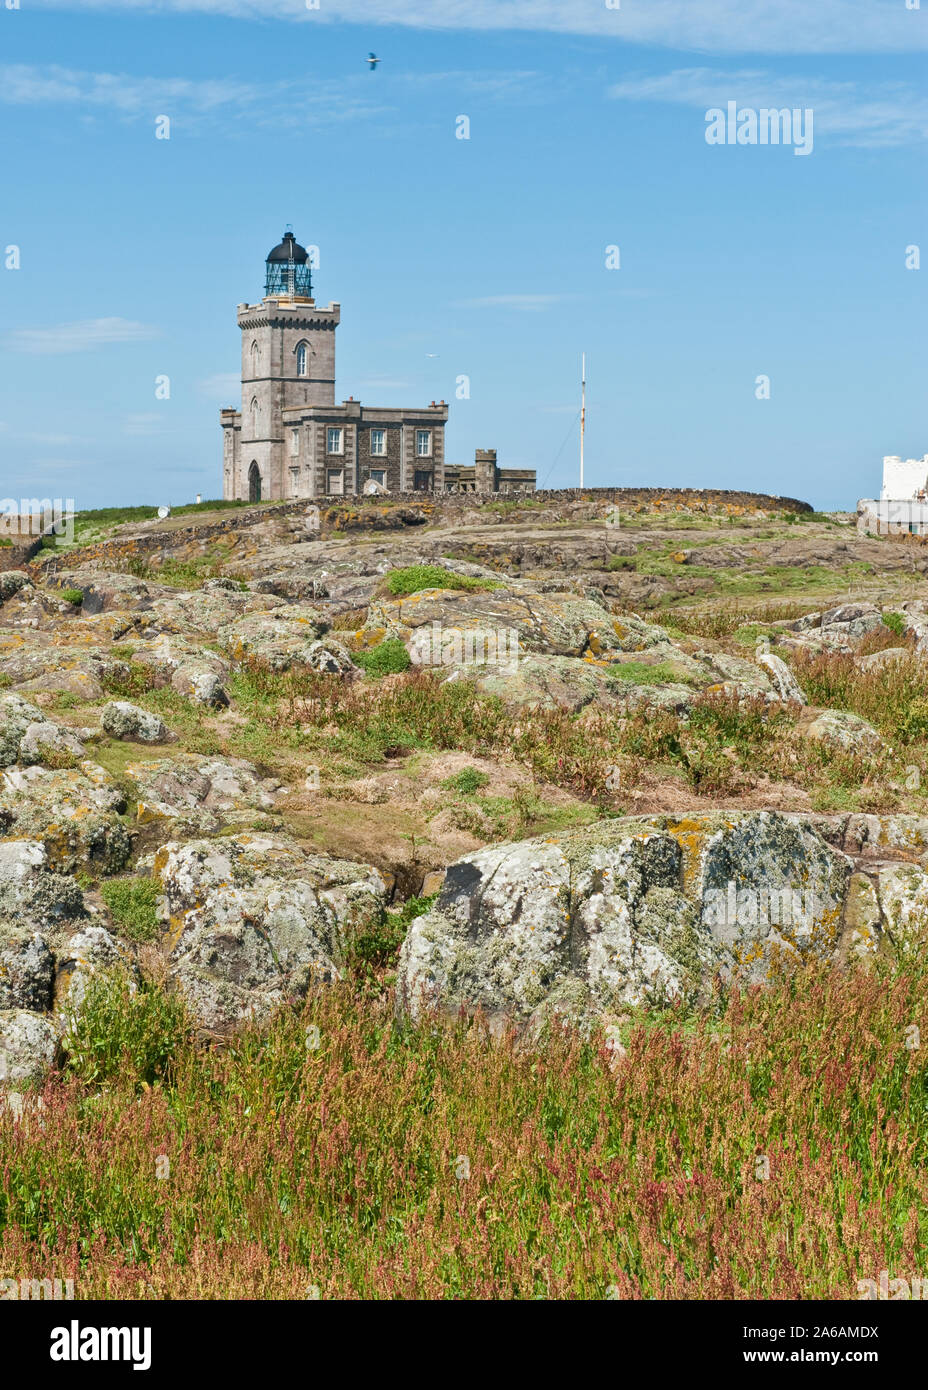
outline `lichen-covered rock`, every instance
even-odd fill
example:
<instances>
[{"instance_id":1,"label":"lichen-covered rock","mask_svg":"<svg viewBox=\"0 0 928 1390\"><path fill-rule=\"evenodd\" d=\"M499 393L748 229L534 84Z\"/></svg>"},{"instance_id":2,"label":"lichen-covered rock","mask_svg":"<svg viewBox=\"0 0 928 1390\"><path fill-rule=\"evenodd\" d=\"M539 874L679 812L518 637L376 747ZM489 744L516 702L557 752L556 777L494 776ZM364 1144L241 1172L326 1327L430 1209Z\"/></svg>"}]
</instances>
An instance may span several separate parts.
<instances>
[{"instance_id":1,"label":"lichen-covered rock","mask_svg":"<svg viewBox=\"0 0 928 1390\"><path fill-rule=\"evenodd\" d=\"M851 651L868 634L883 626L882 612L873 604L867 603L841 605L825 612L811 613L784 625L786 630L797 635L793 638L786 639L787 645L802 646L815 650L820 649L840 651Z\"/></svg>"},{"instance_id":2,"label":"lichen-covered rock","mask_svg":"<svg viewBox=\"0 0 928 1390\"><path fill-rule=\"evenodd\" d=\"M760 651L757 656L757 662L769 675L779 699L786 703L792 702L803 706L807 703L805 695L795 677L783 659L770 651Z\"/></svg>"},{"instance_id":3,"label":"lichen-covered rock","mask_svg":"<svg viewBox=\"0 0 928 1390\"><path fill-rule=\"evenodd\" d=\"M46 1010L50 1007L54 960L52 953L43 935L39 932L21 922L9 922L0 918L0 1010L19 1008L34 1010Z\"/></svg>"},{"instance_id":4,"label":"lichen-covered rock","mask_svg":"<svg viewBox=\"0 0 928 1390\"><path fill-rule=\"evenodd\" d=\"M269 612L247 614L221 627L218 632L218 640L237 661L251 655L265 661L275 670L285 670L295 663L306 663L329 625L317 609L301 604L280 605L278 599L278 606Z\"/></svg>"},{"instance_id":5,"label":"lichen-covered rock","mask_svg":"<svg viewBox=\"0 0 928 1390\"><path fill-rule=\"evenodd\" d=\"M359 669L355 666L347 649L331 635L318 641L311 644L306 654L306 664L312 669L325 673L343 675L356 675Z\"/></svg>"},{"instance_id":6,"label":"lichen-covered rock","mask_svg":"<svg viewBox=\"0 0 928 1390\"><path fill-rule=\"evenodd\" d=\"M247 1018L260 1019L287 997L302 995L314 983L334 979L349 937L379 924L386 902L386 884L374 868L309 853L281 838L241 834L216 840L166 844L155 855L152 868L164 894L172 977L201 1026L212 1032L225 1033Z\"/></svg>"},{"instance_id":7,"label":"lichen-covered rock","mask_svg":"<svg viewBox=\"0 0 928 1390\"><path fill-rule=\"evenodd\" d=\"M226 707L230 703L229 698L221 679L214 671L191 668L186 668L176 672L172 682L173 688L182 694L186 695L197 704L214 708Z\"/></svg>"},{"instance_id":8,"label":"lichen-covered rock","mask_svg":"<svg viewBox=\"0 0 928 1390\"><path fill-rule=\"evenodd\" d=\"M90 760L84 760L76 769L54 770L38 767L12 768L0 773L0 825L5 833L41 841L53 866L71 874L83 866L91 866L105 873L118 872L128 860L132 848L128 833L119 817L126 809L126 794L105 771Z\"/></svg>"},{"instance_id":9,"label":"lichen-covered rock","mask_svg":"<svg viewBox=\"0 0 928 1390\"><path fill-rule=\"evenodd\" d=\"M14 1085L42 1079L54 1064L59 1044L59 1033L57 1025L49 1016L21 1009L0 1010L0 1085Z\"/></svg>"},{"instance_id":10,"label":"lichen-covered rock","mask_svg":"<svg viewBox=\"0 0 928 1390\"><path fill-rule=\"evenodd\" d=\"M25 589L31 589L31 582L29 576L25 571L17 570L8 570L0 572L0 602L4 602L15 594Z\"/></svg>"},{"instance_id":11,"label":"lichen-covered rock","mask_svg":"<svg viewBox=\"0 0 928 1390\"><path fill-rule=\"evenodd\" d=\"M108 931L100 925L86 925L68 939L57 955L54 982L54 1000L56 1008L65 1011L72 1018L79 1016L89 982L94 975L101 971L123 970L133 982L137 972L133 962Z\"/></svg>"},{"instance_id":12,"label":"lichen-covered rock","mask_svg":"<svg viewBox=\"0 0 928 1390\"><path fill-rule=\"evenodd\" d=\"M230 823L254 820L256 812L272 810L280 784L274 779L263 778L252 764L244 760L181 753L177 757L128 763L124 775L135 785L137 796L137 818L140 824L162 819L176 822L195 833L211 833Z\"/></svg>"},{"instance_id":13,"label":"lichen-covered rock","mask_svg":"<svg viewBox=\"0 0 928 1390\"><path fill-rule=\"evenodd\" d=\"M506 587L493 590L466 591L429 589L402 599L382 600L372 604L364 630L403 639L415 666L454 664L457 658L446 660L443 654L457 639L465 649L464 661L474 664L467 654L467 644L492 635L498 649L501 641L520 653L539 652L564 656L600 655L610 652L639 651L667 639L666 631L631 615L617 618L599 605L574 593L534 593Z\"/></svg>"},{"instance_id":14,"label":"lichen-covered rock","mask_svg":"<svg viewBox=\"0 0 928 1390\"><path fill-rule=\"evenodd\" d=\"M606 1015L643 1001L704 994L715 977L761 980L778 951L836 950L852 862L798 818L767 812L676 819L656 817L603 822L564 834L489 848L464 857L448 869L434 909L413 922L399 957L398 1006L415 1017L432 1004L449 1011L479 1007L492 1017L504 1015L520 1023L534 1023L552 1011Z\"/></svg>"},{"instance_id":15,"label":"lichen-covered rock","mask_svg":"<svg viewBox=\"0 0 928 1390\"><path fill-rule=\"evenodd\" d=\"M72 877L53 871L45 848L41 843L24 839L0 840L0 922L14 923L32 928L42 928L83 917L85 913L82 891Z\"/></svg>"},{"instance_id":16,"label":"lichen-covered rock","mask_svg":"<svg viewBox=\"0 0 928 1390\"><path fill-rule=\"evenodd\" d=\"M881 670L894 665L897 661L911 658L912 652L908 647L894 647L881 650L862 657L858 657L855 664L862 670L867 671Z\"/></svg>"},{"instance_id":17,"label":"lichen-covered rock","mask_svg":"<svg viewBox=\"0 0 928 1390\"><path fill-rule=\"evenodd\" d=\"M8 767L20 762L28 765L40 761L49 751L67 752L74 756L83 756L84 746L69 731L49 720L38 707L16 694L0 696L0 767Z\"/></svg>"},{"instance_id":18,"label":"lichen-covered rock","mask_svg":"<svg viewBox=\"0 0 928 1390\"><path fill-rule=\"evenodd\" d=\"M797 728L804 737L814 741L818 741L840 750L855 753L877 753L885 747L884 741L878 730L866 720L849 712L827 709L811 709L800 721Z\"/></svg>"},{"instance_id":19,"label":"lichen-covered rock","mask_svg":"<svg viewBox=\"0 0 928 1390\"><path fill-rule=\"evenodd\" d=\"M109 735L120 740L141 742L149 744L164 742L169 738L169 732L160 716L145 710L127 701L108 701L101 713L101 728Z\"/></svg>"},{"instance_id":20,"label":"lichen-covered rock","mask_svg":"<svg viewBox=\"0 0 928 1390\"><path fill-rule=\"evenodd\" d=\"M162 597L152 602L151 606L155 624L161 633L192 634L214 639L219 629L249 614L258 614L281 606L280 597L224 589L201 590L189 593L175 593L168 597Z\"/></svg>"}]
</instances>

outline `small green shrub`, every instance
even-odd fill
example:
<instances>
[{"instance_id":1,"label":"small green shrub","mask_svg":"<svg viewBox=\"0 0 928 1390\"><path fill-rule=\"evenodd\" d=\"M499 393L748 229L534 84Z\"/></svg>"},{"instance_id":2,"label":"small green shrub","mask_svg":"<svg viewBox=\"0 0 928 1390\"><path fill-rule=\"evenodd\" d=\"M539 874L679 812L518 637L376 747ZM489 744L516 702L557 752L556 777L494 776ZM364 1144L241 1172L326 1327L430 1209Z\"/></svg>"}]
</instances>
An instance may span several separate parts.
<instances>
[{"instance_id":1,"label":"small green shrub","mask_svg":"<svg viewBox=\"0 0 928 1390\"><path fill-rule=\"evenodd\" d=\"M472 794L488 785L490 779L487 774L474 767L467 767L442 782L442 786L447 789L455 790L464 794Z\"/></svg>"},{"instance_id":2,"label":"small green shrub","mask_svg":"<svg viewBox=\"0 0 928 1390\"><path fill-rule=\"evenodd\" d=\"M882 614L882 619L885 626L898 636L904 635L907 625L907 621L904 614L897 612L890 612Z\"/></svg>"},{"instance_id":3,"label":"small green shrub","mask_svg":"<svg viewBox=\"0 0 928 1390\"><path fill-rule=\"evenodd\" d=\"M63 600L75 606L81 605L84 597L82 590L75 588L67 588L61 591L61 596Z\"/></svg>"},{"instance_id":4,"label":"small green shrub","mask_svg":"<svg viewBox=\"0 0 928 1390\"><path fill-rule=\"evenodd\" d=\"M121 929L125 935L138 942L152 941L157 933L157 916L158 884L151 878L117 878L104 882L101 893L117 927Z\"/></svg>"},{"instance_id":5,"label":"small green shrub","mask_svg":"<svg viewBox=\"0 0 928 1390\"><path fill-rule=\"evenodd\" d=\"M369 650L355 654L351 659L369 675L378 678L390 674L400 673L409 669L411 662L408 652L402 642L395 638L388 638Z\"/></svg>"}]
</instances>

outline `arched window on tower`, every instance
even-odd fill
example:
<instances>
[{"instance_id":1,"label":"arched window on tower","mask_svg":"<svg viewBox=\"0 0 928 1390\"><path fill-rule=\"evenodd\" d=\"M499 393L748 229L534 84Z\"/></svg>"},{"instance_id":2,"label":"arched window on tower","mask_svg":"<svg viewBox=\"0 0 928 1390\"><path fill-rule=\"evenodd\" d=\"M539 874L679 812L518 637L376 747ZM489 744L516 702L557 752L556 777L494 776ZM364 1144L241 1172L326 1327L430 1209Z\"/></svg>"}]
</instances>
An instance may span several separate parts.
<instances>
[{"instance_id":1,"label":"arched window on tower","mask_svg":"<svg viewBox=\"0 0 928 1390\"><path fill-rule=\"evenodd\" d=\"M307 345L305 342L299 344L296 350L296 362L297 376L304 377L308 375L308 352Z\"/></svg>"},{"instance_id":2,"label":"arched window on tower","mask_svg":"<svg viewBox=\"0 0 928 1390\"><path fill-rule=\"evenodd\" d=\"M252 437L257 439L258 431L258 403L257 398L253 398L250 409L251 415Z\"/></svg>"},{"instance_id":3,"label":"arched window on tower","mask_svg":"<svg viewBox=\"0 0 928 1390\"><path fill-rule=\"evenodd\" d=\"M259 348L256 340L251 343L251 362L252 376L257 376L258 371L259 353Z\"/></svg>"}]
</instances>

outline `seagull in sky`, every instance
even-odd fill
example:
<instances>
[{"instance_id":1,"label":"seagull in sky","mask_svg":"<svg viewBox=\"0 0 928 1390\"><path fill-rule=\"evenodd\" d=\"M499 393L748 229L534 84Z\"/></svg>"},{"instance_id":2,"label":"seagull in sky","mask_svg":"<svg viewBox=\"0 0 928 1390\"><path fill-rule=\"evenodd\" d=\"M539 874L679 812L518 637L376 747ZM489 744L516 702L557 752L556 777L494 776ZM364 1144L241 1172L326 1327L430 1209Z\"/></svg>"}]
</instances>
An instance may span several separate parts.
<instances>
[{"instance_id":1,"label":"seagull in sky","mask_svg":"<svg viewBox=\"0 0 928 1390\"><path fill-rule=\"evenodd\" d=\"M373 72L376 68L376 64L382 61L372 52L370 52L367 61L369 65L369 69Z\"/></svg>"}]
</instances>

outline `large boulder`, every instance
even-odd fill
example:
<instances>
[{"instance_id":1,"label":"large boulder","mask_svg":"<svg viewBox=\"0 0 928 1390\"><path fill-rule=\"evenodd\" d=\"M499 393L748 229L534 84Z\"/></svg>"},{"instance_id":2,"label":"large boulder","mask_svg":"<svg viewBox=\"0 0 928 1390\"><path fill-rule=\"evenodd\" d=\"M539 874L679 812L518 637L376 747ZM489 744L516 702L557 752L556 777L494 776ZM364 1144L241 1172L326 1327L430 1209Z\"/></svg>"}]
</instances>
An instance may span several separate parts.
<instances>
[{"instance_id":1,"label":"large boulder","mask_svg":"<svg viewBox=\"0 0 928 1390\"><path fill-rule=\"evenodd\" d=\"M609 652L638 652L667 639L666 631L630 615L618 618L593 601L573 593L538 593L510 588L469 591L428 589L403 599L382 600L372 604L364 630L374 637L391 636L404 640L414 665L429 666L461 664L455 648L460 647L466 664L480 663L478 644L492 638L498 652L503 644L510 655L537 652L563 656L602 655Z\"/></svg>"},{"instance_id":2,"label":"large boulder","mask_svg":"<svg viewBox=\"0 0 928 1390\"><path fill-rule=\"evenodd\" d=\"M168 730L160 716L145 710L127 701L108 701L101 713L101 726L104 732L119 740L153 744L167 741L170 736Z\"/></svg>"},{"instance_id":3,"label":"large boulder","mask_svg":"<svg viewBox=\"0 0 928 1390\"><path fill-rule=\"evenodd\" d=\"M42 1079L54 1063L59 1044L59 1031L57 1025L49 1016L21 1009L0 1010L0 1085L15 1085Z\"/></svg>"},{"instance_id":4,"label":"large boulder","mask_svg":"<svg viewBox=\"0 0 928 1390\"><path fill-rule=\"evenodd\" d=\"M374 868L309 853L283 838L240 834L213 841L171 842L156 852L152 867L163 891L171 976L201 1027L213 1033L226 1033L246 1019L261 1019L286 998L304 994L313 983L334 979L350 937L379 924L386 904L386 884Z\"/></svg>"},{"instance_id":5,"label":"large boulder","mask_svg":"<svg viewBox=\"0 0 928 1390\"><path fill-rule=\"evenodd\" d=\"M806 738L843 752L874 755L882 751L886 745L878 730L871 724L861 717L849 712L830 709L806 709L797 726L799 733Z\"/></svg>"},{"instance_id":6,"label":"large boulder","mask_svg":"<svg viewBox=\"0 0 928 1390\"><path fill-rule=\"evenodd\" d=\"M851 860L798 817L758 812L697 816L680 822L663 816L602 822L573 832L480 850L450 866L434 909L414 921L401 951L398 981L398 1006L414 1016L432 1004L449 1011L476 1007L519 1023L535 1022L552 1011L605 1016L642 1002L704 995L716 977L762 980L778 952L837 951L843 929L843 905L852 870Z\"/></svg>"},{"instance_id":7,"label":"large boulder","mask_svg":"<svg viewBox=\"0 0 928 1390\"><path fill-rule=\"evenodd\" d=\"M300 604L282 605L277 599L278 607L269 612L247 614L221 627L218 632L218 639L234 659L240 660L249 656L263 660L276 670L285 670L295 663L309 663L315 652L317 643L327 630L328 623L318 609Z\"/></svg>"},{"instance_id":8,"label":"large boulder","mask_svg":"<svg viewBox=\"0 0 928 1390\"><path fill-rule=\"evenodd\" d=\"M128 860L132 848L128 832L120 817L127 805L125 792L102 768L86 759L76 769L54 770L38 767L10 768L0 773L0 825L6 834L40 841L53 865L68 874L88 865L104 873L118 872Z\"/></svg>"}]
</instances>

